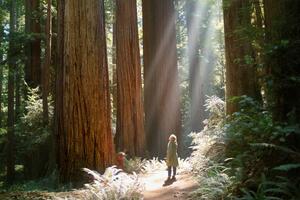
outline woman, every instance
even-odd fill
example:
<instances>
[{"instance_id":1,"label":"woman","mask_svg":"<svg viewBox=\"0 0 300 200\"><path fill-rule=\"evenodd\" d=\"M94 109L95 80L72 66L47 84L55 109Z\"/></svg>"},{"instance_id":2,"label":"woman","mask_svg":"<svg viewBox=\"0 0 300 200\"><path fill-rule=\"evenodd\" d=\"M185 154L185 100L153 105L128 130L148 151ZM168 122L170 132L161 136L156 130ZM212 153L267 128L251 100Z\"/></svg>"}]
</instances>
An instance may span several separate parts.
<instances>
[{"instance_id":1,"label":"woman","mask_svg":"<svg viewBox=\"0 0 300 200\"><path fill-rule=\"evenodd\" d=\"M178 166L178 162L177 147L178 147L177 143L177 139L175 135L174 134L170 135L167 150L167 157L166 162L168 169L168 180L172 179L171 178L171 171L173 167L173 175L172 180L176 180L175 176L176 174L176 169Z\"/></svg>"}]
</instances>

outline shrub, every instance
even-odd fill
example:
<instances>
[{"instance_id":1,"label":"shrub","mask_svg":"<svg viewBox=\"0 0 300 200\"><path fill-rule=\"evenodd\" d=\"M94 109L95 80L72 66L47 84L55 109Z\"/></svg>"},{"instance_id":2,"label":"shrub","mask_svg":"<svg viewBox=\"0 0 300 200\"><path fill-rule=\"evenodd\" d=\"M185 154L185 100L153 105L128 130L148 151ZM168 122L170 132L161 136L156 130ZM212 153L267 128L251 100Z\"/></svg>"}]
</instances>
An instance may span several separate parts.
<instances>
[{"instance_id":1,"label":"shrub","mask_svg":"<svg viewBox=\"0 0 300 200\"><path fill-rule=\"evenodd\" d=\"M94 171L84 168L83 170L92 176L94 179L93 183L89 184L84 184L87 189L87 195L92 197L90 199L105 200L116 200L120 199L125 200L136 200L143 199L142 193L144 189L144 185L139 181L138 176L134 173L131 175L125 173L120 170L113 167L106 168L106 172L102 175Z\"/></svg>"}]
</instances>

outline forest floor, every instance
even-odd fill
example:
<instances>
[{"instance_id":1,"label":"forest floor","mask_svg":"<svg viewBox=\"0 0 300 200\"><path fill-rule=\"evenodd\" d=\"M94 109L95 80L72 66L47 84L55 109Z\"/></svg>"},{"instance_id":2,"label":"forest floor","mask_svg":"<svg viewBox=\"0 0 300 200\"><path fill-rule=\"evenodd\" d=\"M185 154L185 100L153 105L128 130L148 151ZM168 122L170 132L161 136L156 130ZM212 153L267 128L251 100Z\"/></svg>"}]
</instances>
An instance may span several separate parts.
<instances>
[{"instance_id":1,"label":"forest floor","mask_svg":"<svg viewBox=\"0 0 300 200\"><path fill-rule=\"evenodd\" d=\"M141 181L144 183L146 188L144 194L144 199L147 200L187 200L190 192L194 191L198 187L197 182L194 177L190 174L186 173L177 175L176 180L177 181L171 181L166 183L165 185L165 181L167 176L167 171L159 171L149 174L147 174L141 177Z\"/></svg>"},{"instance_id":2,"label":"forest floor","mask_svg":"<svg viewBox=\"0 0 300 200\"><path fill-rule=\"evenodd\" d=\"M176 176L176 181L169 181L166 185L165 181L167 176L167 171L163 170L160 170L155 172L140 175L140 180L145 186L145 190L143 194L145 200L187 200L190 192L194 191L197 187L197 182L191 174L187 173L180 174ZM17 191L9 193L0 193L0 199L3 200L27 200L31 199L38 200L62 200L68 199L72 200L83 199L87 199L86 192L85 188L80 190L75 190L67 192L41 192L37 191L29 192L17 192Z\"/></svg>"}]
</instances>

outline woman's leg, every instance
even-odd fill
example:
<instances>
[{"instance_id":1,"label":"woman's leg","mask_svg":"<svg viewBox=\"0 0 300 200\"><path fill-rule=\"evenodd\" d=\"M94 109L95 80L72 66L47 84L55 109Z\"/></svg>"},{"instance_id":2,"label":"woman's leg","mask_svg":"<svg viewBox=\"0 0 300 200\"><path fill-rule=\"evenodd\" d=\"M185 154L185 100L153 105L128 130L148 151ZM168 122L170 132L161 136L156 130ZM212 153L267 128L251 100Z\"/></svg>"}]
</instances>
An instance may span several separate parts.
<instances>
[{"instance_id":1,"label":"woman's leg","mask_svg":"<svg viewBox=\"0 0 300 200\"><path fill-rule=\"evenodd\" d=\"M171 166L168 166L168 178L172 177L171 176Z\"/></svg>"},{"instance_id":2,"label":"woman's leg","mask_svg":"<svg viewBox=\"0 0 300 200\"><path fill-rule=\"evenodd\" d=\"M176 173L176 168L177 167L173 166L173 177L175 177Z\"/></svg>"}]
</instances>

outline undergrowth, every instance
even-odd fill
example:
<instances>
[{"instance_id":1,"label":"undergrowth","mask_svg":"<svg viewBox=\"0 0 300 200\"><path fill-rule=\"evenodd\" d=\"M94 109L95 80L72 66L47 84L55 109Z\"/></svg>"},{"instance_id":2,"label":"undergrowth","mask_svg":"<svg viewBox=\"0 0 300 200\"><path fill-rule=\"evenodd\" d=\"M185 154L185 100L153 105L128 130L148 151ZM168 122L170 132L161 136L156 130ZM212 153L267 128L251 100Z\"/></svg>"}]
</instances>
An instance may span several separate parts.
<instances>
[{"instance_id":1,"label":"undergrowth","mask_svg":"<svg viewBox=\"0 0 300 200\"><path fill-rule=\"evenodd\" d=\"M239 102L240 111L233 114L226 118L224 111L224 102L220 99L216 97L209 97L205 105L210 113L209 118L204 121L205 125L204 129L199 133L190 133L193 140L193 153L191 159L194 171L198 175L199 185L199 189L192 194L193 199L245 199L249 200L253 199L260 200L274 199L278 200L291 199L300 199L300 180L298 176L300 168L300 157L298 145L294 143L299 137L300 130L299 125L292 121L287 120L285 123L274 122L271 115L261 104L246 96L243 96L235 99Z\"/></svg>"},{"instance_id":2,"label":"undergrowth","mask_svg":"<svg viewBox=\"0 0 300 200\"><path fill-rule=\"evenodd\" d=\"M104 174L102 175L94 171L84 168L83 170L92 176L94 180L92 184L84 184L87 189L86 193L91 199L100 200L114 200L118 199L127 200L136 200L143 199L142 193L144 189L144 185L139 181L138 177L134 172L132 175L125 173L121 170L114 167L110 167L106 169Z\"/></svg>"}]
</instances>

